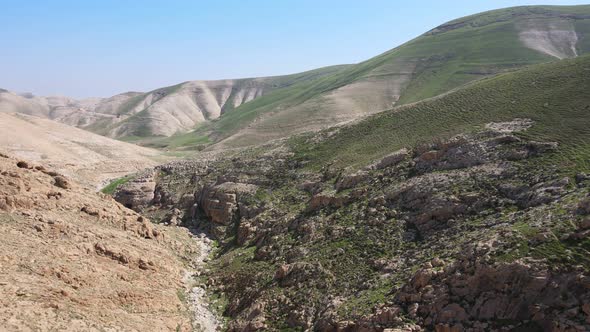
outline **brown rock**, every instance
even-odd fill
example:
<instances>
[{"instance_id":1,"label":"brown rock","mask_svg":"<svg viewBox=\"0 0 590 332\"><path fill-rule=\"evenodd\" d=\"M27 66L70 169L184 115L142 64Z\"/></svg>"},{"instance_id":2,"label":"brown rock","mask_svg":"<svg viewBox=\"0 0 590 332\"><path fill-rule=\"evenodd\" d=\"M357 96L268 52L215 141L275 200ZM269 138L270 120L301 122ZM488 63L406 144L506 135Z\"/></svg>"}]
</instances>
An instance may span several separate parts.
<instances>
[{"instance_id":1,"label":"brown rock","mask_svg":"<svg viewBox=\"0 0 590 332\"><path fill-rule=\"evenodd\" d=\"M238 200L238 196L242 196L247 194L251 195L255 193L258 187L254 185L229 182L226 182L219 185L204 188L200 195L200 205L207 216L215 223L222 225L228 225L238 217L239 213L237 204Z\"/></svg>"},{"instance_id":2,"label":"brown rock","mask_svg":"<svg viewBox=\"0 0 590 332\"><path fill-rule=\"evenodd\" d=\"M398 164L408 157L409 156L409 152L406 148L399 150L383 158L378 162L370 166L369 165L369 169L376 169L378 170L394 166Z\"/></svg>"},{"instance_id":3,"label":"brown rock","mask_svg":"<svg viewBox=\"0 0 590 332\"><path fill-rule=\"evenodd\" d=\"M401 312L401 308L397 306L392 306L394 307L389 307L378 309L374 315L372 316L372 320L376 323L385 325L393 323L398 317L400 312Z\"/></svg>"},{"instance_id":4,"label":"brown rock","mask_svg":"<svg viewBox=\"0 0 590 332\"><path fill-rule=\"evenodd\" d=\"M290 266L288 265L281 265L277 270L275 273L274 279L276 280L280 280L284 278L288 275L290 268Z\"/></svg>"},{"instance_id":5,"label":"brown rock","mask_svg":"<svg viewBox=\"0 0 590 332\"><path fill-rule=\"evenodd\" d=\"M154 171L150 171L140 175L118 188L114 195L115 200L127 207L133 209L138 210L139 208L148 204L154 199L156 185Z\"/></svg>"},{"instance_id":6,"label":"brown rock","mask_svg":"<svg viewBox=\"0 0 590 332\"><path fill-rule=\"evenodd\" d=\"M431 261L432 266L435 267L439 267L444 266L444 261L441 259L437 257L435 258Z\"/></svg>"},{"instance_id":7,"label":"brown rock","mask_svg":"<svg viewBox=\"0 0 590 332\"><path fill-rule=\"evenodd\" d=\"M579 229L584 230L590 229L590 218L584 218L578 225Z\"/></svg>"},{"instance_id":8,"label":"brown rock","mask_svg":"<svg viewBox=\"0 0 590 332\"><path fill-rule=\"evenodd\" d=\"M17 167L25 169L29 169L32 167L25 161L18 161L17 163Z\"/></svg>"},{"instance_id":9,"label":"brown rock","mask_svg":"<svg viewBox=\"0 0 590 332\"><path fill-rule=\"evenodd\" d=\"M423 269L417 272L412 280L412 284L415 289L419 289L429 284L430 281L433 275L432 271Z\"/></svg>"},{"instance_id":10,"label":"brown rock","mask_svg":"<svg viewBox=\"0 0 590 332\"><path fill-rule=\"evenodd\" d=\"M71 187L70 183L69 182L65 177L61 176L55 176L54 179L54 185L60 188L65 189L70 189Z\"/></svg>"},{"instance_id":11,"label":"brown rock","mask_svg":"<svg viewBox=\"0 0 590 332\"><path fill-rule=\"evenodd\" d=\"M443 322L459 322L467 320L468 316L466 312L460 305L455 303L451 303L441 310L439 314L438 321Z\"/></svg>"},{"instance_id":12,"label":"brown rock","mask_svg":"<svg viewBox=\"0 0 590 332\"><path fill-rule=\"evenodd\" d=\"M347 175L342 176L338 181L335 186L336 190L340 191L342 190L349 189L355 187L361 183L366 181L370 178L367 172L360 171L353 174Z\"/></svg>"},{"instance_id":13,"label":"brown rock","mask_svg":"<svg viewBox=\"0 0 590 332\"><path fill-rule=\"evenodd\" d=\"M241 221L238 227L237 236L236 240L239 245L243 245L247 243L248 241L252 240L254 236L257 229L256 227L247 222Z\"/></svg>"},{"instance_id":14,"label":"brown rock","mask_svg":"<svg viewBox=\"0 0 590 332\"><path fill-rule=\"evenodd\" d=\"M99 211L96 208L89 205L88 205L81 207L81 211L86 213L87 214L93 216L97 216L99 215Z\"/></svg>"},{"instance_id":15,"label":"brown rock","mask_svg":"<svg viewBox=\"0 0 590 332\"><path fill-rule=\"evenodd\" d=\"M309 204L308 210L312 211L323 208L328 207L336 208L344 206L350 199L347 197L343 197L320 193L312 197Z\"/></svg>"},{"instance_id":16,"label":"brown rock","mask_svg":"<svg viewBox=\"0 0 590 332\"><path fill-rule=\"evenodd\" d=\"M590 214L590 197L589 197L582 199L578 204L578 210L577 210L579 214L586 215Z\"/></svg>"}]
</instances>

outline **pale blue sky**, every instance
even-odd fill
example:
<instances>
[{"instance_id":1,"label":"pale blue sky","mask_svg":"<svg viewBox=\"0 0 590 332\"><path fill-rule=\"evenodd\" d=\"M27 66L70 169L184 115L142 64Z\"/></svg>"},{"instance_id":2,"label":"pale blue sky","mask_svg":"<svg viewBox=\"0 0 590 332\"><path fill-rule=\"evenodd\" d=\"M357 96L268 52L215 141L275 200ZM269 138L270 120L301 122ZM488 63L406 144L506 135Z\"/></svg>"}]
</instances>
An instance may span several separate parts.
<instances>
[{"instance_id":1,"label":"pale blue sky","mask_svg":"<svg viewBox=\"0 0 590 332\"><path fill-rule=\"evenodd\" d=\"M16 1L0 0L0 87L19 92L32 92L39 95L67 95L76 97L107 96L126 91L144 91L189 80L233 78L287 74L329 65L362 61L394 47L448 20L491 9L528 4L563 5L583 4L585 1L546 1L542 2L509 0L404 0L247 0L190 1L170 0L32 1L22 0Z\"/></svg>"}]
</instances>

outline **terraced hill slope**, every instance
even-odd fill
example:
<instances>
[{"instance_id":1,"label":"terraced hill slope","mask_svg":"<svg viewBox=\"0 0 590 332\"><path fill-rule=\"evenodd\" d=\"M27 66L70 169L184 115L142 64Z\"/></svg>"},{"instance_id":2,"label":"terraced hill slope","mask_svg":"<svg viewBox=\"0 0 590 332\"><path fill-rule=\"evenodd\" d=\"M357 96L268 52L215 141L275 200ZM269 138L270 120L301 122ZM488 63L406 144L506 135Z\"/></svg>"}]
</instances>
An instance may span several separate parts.
<instances>
[{"instance_id":1,"label":"terraced hill slope","mask_svg":"<svg viewBox=\"0 0 590 332\"><path fill-rule=\"evenodd\" d=\"M535 6L503 9L470 16L446 23L409 42L376 57L345 69L316 82L297 85L286 91L278 91L243 106L198 130L194 135L207 136L216 140L227 138L218 147L231 147L248 145L353 119L360 116L385 110L395 105L406 104L444 93L471 81L532 64L578 56L590 51L590 6L555 7L551 6Z\"/></svg>"},{"instance_id":2,"label":"terraced hill slope","mask_svg":"<svg viewBox=\"0 0 590 332\"><path fill-rule=\"evenodd\" d=\"M574 57L587 53L590 49L590 6L531 6L502 9L458 19L439 26L417 38L380 55L356 65L327 67L299 74L275 77L216 81L191 81L145 93L130 92L105 99L91 99L79 101L68 98L45 98L0 91L0 112L20 112L41 116L89 130L104 135L155 147L194 150L213 144L219 149L245 146L349 121L399 105L417 101L444 93L474 80L533 64Z\"/></svg>"},{"instance_id":3,"label":"terraced hill slope","mask_svg":"<svg viewBox=\"0 0 590 332\"><path fill-rule=\"evenodd\" d=\"M472 131L482 127L488 122L522 118L532 119L536 124L526 135L533 139L559 142L565 154L563 165L575 165L588 171L590 150L590 133L588 126L590 111L590 103L587 91L590 86L590 55L539 65L481 80L444 96L395 108L390 111L378 114L351 126L342 128L321 143L307 144L303 138L293 139L302 158L310 160L317 168L328 162L341 166L358 167L391 152L423 142L447 138L458 133Z\"/></svg>"}]
</instances>

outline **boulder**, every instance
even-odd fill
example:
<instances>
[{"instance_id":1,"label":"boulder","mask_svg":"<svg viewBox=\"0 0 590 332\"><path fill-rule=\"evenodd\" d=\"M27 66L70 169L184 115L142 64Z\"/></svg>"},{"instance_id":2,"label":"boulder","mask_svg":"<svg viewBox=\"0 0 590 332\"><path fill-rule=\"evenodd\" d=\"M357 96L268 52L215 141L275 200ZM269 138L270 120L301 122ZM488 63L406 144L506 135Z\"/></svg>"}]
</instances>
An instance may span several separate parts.
<instances>
[{"instance_id":1,"label":"boulder","mask_svg":"<svg viewBox=\"0 0 590 332\"><path fill-rule=\"evenodd\" d=\"M337 182L335 186L336 190L340 191L353 188L360 184L360 183L365 182L369 179L369 174L364 171L359 171L352 174L341 176Z\"/></svg>"},{"instance_id":2,"label":"boulder","mask_svg":"<svg viewBox=\"0 0 590 332\"><path fill-rule=\"evenodd\" d=\"M154 198L154 194L156 187L156 182L154 176L154 171L150 170L136 177L118 188L114 195L115 200L127 207L135 210L139 210L142 207L146 206L152 202Z\"/></svg>"},{"instance_id":3,"label":"boulder","mask_svg":"<svg viewBox=\"0 0 590 332\"><path fill-rule=\"evenodd\" d=\"M386 156L377 162L367 167L368 170L379 170L394 166L401 162L409 156L409 152L407 149L403 148L391 154Z\"/></svg>"},{"instance_id":4,"label":"boulder","mask_svg":"<svg viewBox=\"0 0 590 332\"><path fill-rule=\"evenodd\" d=\"M346 196L335 196L331 194L327 193L319 193L321 194L314 195L311 199L308 206L308 211L312 211L327 207L338 208L344 206L350 199Z\"/></svg>"},{"instance_id":5,"label":"boulder","mask_svg":"<svg viewBox=\"0 0 590 332\"><path fill-rule=\"evenodd\" d=\"M17 163L17 167L25 169L30 169L31 167L28 162L24 161L18 161Z\"/></svg>"},{"instance_id":6,"label":"boulder","mask_svg":"<svg viewBox=\"0 0 590 332\"><path fill-rule=\"evenodd\" d=\"M55 176L54 179L54 185L60 188L65 189L70 189L71 187L70 183L69 182L65 177L61 176Z\"/></svg>"}]
</instances>

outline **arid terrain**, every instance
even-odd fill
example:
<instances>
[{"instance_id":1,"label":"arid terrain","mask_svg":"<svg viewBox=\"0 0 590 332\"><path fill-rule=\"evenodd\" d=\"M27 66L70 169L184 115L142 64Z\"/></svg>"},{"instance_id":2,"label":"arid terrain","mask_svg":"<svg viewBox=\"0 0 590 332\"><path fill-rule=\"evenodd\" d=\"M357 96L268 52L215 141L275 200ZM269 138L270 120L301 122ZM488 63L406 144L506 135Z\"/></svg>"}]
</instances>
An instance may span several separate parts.
<instances>
[{"instance_id":1,"label":"arid terrain","mask_svg":"<svg viewBox=\"0 0 590 332\"><path fill-rule=\"evenodd\" d=\"M155 330L190 330L190 315L182 296L185 285L182 280L192 256L200 254L186 229L171 229L153 225L150 221L117 203L111 198L88 189L38 163L28 163L2 155L0 159L0 228L4 238L0 244L0 325L4 331L94 331L109 330L142 331L149 325Z\"/></svg>"},{"instance_id":2,"label":"arid terrain","mask_svg":"<svg viewBox=\"0 0 590 332\"><path fill-rule=\"evenodd\" d=\"M41 118L20 114L8 114L0 113L0 140L2 144L0 151L25 160L38 163L61 173L82 183L101 189L111 180L156 164L166 159L161 152L114 140L76 128Z\"/></svg>"},{"instance_id":3,"label":"arid terrain","mask_svg":"<svg viewBox=\"0 0 590 332\"><path fill-rule=\"evenodd\" d=\"M128 92L105 98L42 97L0 89L0 331L314 331L335 332L590 331L590 16L590 5L574 6L528 6L494 10L447 22L394 49L357 64L331 66L292 75L210 81L189 81L147 92Z\"/></svg>"}]
</instances>

